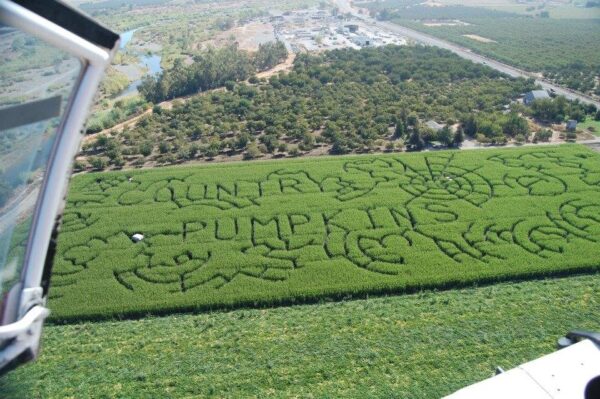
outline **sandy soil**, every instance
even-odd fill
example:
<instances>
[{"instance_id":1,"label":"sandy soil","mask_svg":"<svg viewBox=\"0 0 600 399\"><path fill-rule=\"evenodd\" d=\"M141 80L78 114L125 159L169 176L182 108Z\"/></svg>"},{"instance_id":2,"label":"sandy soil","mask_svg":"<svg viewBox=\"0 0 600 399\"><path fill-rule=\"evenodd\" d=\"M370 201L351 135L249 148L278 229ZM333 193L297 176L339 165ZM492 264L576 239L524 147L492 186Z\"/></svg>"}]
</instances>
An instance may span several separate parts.
<instances>
[{"instance_id":1,"label":"sandy soil","mask_svg":"<svg viewBox=\"0 0 600 399\"><path fill-rule=\"evenodd\" d=\"M217 35L214 39L200 43L195 46L197 48L202 48L211 45L218 47L221 44L233 41L238 43L239 48L251 52L257 51L260 44L270 42L275 40L274 29L270 23L253 22L248 24L230 29Z\"/></svg>"},{"instance_id":2,"label":"sandy soil","mask_svg":"<svg viewBox=\"0 0 600 399\"><path fill-rule=\"evenodd\" d=\"M472 24L458 20L444 21L431 20L423 22L424 27L425 26L431 27L452 26L467 26Z\"/></svg>"},{"instance_id":3,"label":"sandy soil","mask_svg":"<svg viewBox=\"0 0 600 399\"><path fill-rule=\"evenodd\" d=\"M477 35L473 34L465 34L461 36L463 36L471 39L477 41L484 43L498 43L494 40L490 39Z\"/></svg>"},{"instance_id":4,"label":"sandy soil","mask_svg":"<svg viewBox=\"0 0 600 399\"><path fill-rule=\"evenodd\" d=\"M287 59L282 63L277 65L269 70L257 73L257 78L268 78L273 75L282 71L289 71L293 68L293 64L295 57L295 53L289 53Z\"/></svg>"},{"instance_id":5,"label":"sandy soil","mask_svg":"<svg viewBox=\"0 0 600 399\"><path fill-rule=\"evenodd\" d=\"M419 4L422 5L430 7L443 7L446 5L444 4L433 0L429 0Z\"/></svg>"}]
</instances>

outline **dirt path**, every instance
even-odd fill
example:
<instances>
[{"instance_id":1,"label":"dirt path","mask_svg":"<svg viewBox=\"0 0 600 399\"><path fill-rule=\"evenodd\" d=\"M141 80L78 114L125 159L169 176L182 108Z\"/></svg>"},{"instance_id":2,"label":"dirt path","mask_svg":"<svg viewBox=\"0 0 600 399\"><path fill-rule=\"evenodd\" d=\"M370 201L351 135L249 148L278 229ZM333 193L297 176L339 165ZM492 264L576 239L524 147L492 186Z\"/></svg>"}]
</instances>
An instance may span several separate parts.
<instances>
[{"instance_id":1,"label":"dirt path","mask_svg":"<svg viewBox=\"0 0 600 399\"><path fill-rule=\"evenodd\" d=\"M259 78L268 78L281 71L288 71L292 69L295 58L295 53L290 53L284 62L277 65L269 70L257 73L256 76Z\"/></svg>"},{"instance_id":2,"label":"dirt path","mask_svg":"<svg viewBox=\"0 0 600 399\"><path fill-rule=\"evenodd\" d=\"M133 123L135 123L141 118L146 115L150 115L152 112L152 107L142 113L123 122L117 124L110 128L105 129L97 133L85 135L82 140L83 144L87 143L96 139L97 136L101 135L105 135L110 136L112 132L121 131L127 126Z\"/></svg>"}]
</instances>

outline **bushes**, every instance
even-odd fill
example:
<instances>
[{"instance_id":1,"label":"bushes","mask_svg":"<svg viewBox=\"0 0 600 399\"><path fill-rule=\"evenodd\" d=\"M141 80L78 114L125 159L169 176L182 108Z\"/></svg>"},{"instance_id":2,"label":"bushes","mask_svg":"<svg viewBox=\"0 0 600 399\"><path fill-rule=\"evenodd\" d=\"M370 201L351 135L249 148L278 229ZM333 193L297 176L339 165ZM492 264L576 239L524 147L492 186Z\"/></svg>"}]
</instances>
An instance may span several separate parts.
<instances>
[{"instance_id":1,"label":"bushes","mask_svg":"<svg viewBox=\"0 0 600 399\"><path fill-rule=\"evenodd\" d=\"M425 287L445 288L483 282L594 270L598 268L600 233L598 191L600 171L600 156L584 147L570 146L484 151L440 151L430 153L312 159L87 174L75 177L69 194L53 272L50 306L56 319L83 319L265 304L274 304L362 293L404 292ZM136 245L129 239L133 233L144 233L145 239Z\"/></svg>"},{"instance_id":2,"label":"bushes","mask_svg":"<svg viewBox=\"0 0 600 399\"><path fill-rule=\"evenodd\" d=\"M540 141L544 142L548 142L552 136L552 131L548 129L543 129L535 133L534 140L535 142Z\"/></svg>"},{"instance_id":3,"label":"bushes","mask_svg":"<svg viewBox=\"0 0 600 399\"><path fill-rule=\"evenodd\" d=\"M249 143L244 154L244 159L248 160L255 159L261 156L261 153L256 143L252 142L250 143Z\"/></svg>"},{"instance_id":4,"label":"bushes","mask_svg":"<svg viewBox=\"0 0 600 399\"><path fill-rule=\"evenodd\" d=\"M95 170L104 170L108 165L108 164L107 160L103 157L89 157L88 161L91 167Z\"/></svg>"}]
</instances>

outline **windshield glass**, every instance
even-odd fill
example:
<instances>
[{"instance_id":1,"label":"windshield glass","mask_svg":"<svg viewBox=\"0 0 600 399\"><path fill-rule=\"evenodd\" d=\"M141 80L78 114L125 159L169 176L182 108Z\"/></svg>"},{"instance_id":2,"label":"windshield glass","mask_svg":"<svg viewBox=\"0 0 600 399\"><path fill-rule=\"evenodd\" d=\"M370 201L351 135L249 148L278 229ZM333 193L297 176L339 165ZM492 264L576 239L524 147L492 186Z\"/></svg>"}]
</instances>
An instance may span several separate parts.
<instances>
[{"instance_id":1,"label":"windshield glass","mask_svg":"<svg viewBox=\"0 0 600 399\"><path fill-rule=\"evenodd\" d=\"M58 184L42 184L44 205L52 189L62 204L59 217L39 205L28 228L46 158L68 97L67 71L74 80L78 64L14 32L5 32L0 54L5 114L16 120L26 113L11 108L34 102L38 121L7 125L2 168L4 182L3 293L26 287L23 304L42 274L43 304L50 312L39 363L0 380L1 397L153 397L225 397L442 398L498 373L499 387L520 390L523 380L531 380L542 396L580 397L585 388L569 376L596 376L600 367L581 356L576 363L542 364L545 381L533 381L537 375L525 363L552 353L577 331L600 329L600 0L47 0L43 1L1 0L12 4L55 5L67 2L115 33L89 36L91 20L70 19L48 7L36 7L41 17L63 16L60 22L89 43L77 53L87 61L64 135L81 131L67 156L56 156L47 182L65 178ZM493 388L472 397L512 396ZM50 248L42 240L58 220ZM75 173L62 197L70 161ZM73 124L88 113L84 128ZM75 52L75 42L58 47Z\"/></svg>"},{"instance_id":2,"label":"windshield glass","mask_svg":"<svg viewBox=\"0 0 600 399\"><path fill-rule=\"evenodd\" d=\"M23 264L25 248L30 231L31 221L46 168L55 140L58 125L77 80L81 67L79 60L60 51L29 35L6 26L0 26L0 213L0 291L1 295L0 324L4 324L12 318L11 309L7 309L11 290L18 281Z\"/></svg>"}]
</instances>

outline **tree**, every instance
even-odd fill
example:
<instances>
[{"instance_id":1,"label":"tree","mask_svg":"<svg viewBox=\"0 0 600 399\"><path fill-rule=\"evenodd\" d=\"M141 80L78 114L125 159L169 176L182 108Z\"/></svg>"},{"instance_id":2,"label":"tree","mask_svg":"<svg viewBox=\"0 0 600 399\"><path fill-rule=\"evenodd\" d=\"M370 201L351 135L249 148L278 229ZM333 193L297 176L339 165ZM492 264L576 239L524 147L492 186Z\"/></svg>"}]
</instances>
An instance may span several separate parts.
<instances>
[{"instance_id":1,"label":"tree","mask_svg":"<svg viewBox=\"0 0 600 399\"><path fill-rule=\"evenodd\" d=\"M454 135L453 140L453 146L457 148L459 148L462 144L464 140L464 136L462 127L459 126Z\"/></svg>"},{"instance_id":2,"label":"tree","mask_svg":"<svg viewBox=\"0 0 600 399\"><path fill-rule=\"evenodd\" d=\"M243 132L238 136L236 141L235 142L235 148L239 150L246 148L249 142L251 142L252 138L249 133L245 132Z\"/></svg>"},{"instance_id":3,"label":"tree","mask_svg":"<svg viewBox=\"0 0 600 399\"><path fill-rule=\"evenodd\" d=\"M527 121L516 113L512 111L508 116L507 120L503 123L503 133L511 137L519 135L527 136L529 133L529 127Z\"/></svg>"},{"instance_id":4,"label":"tree","mask_svg":"<svg viewBox=\"0 0 600 399\"><path fill-rule=\"evenodd\" d=\"M362 152L384 147L391 133L396 140L409 141L410 134L422 118L444 121L451 127L456 121L474 126L474 134L481 132L491 141L501 141L505 121L510 117L499 111L507 102L533 87L533 83L518 79L503 79L487 68L469 63L439 49L390 46L363 49L359 51L341 50L311 54L297 54L292 71L279 74L256 85L246 84L240 77L256 74L255 57L232 46L221 49L210 49L197 53L191 65L177 64L154 82L152 95L169 96L229 85L232 90L216 90L205 96L193 96L186 102L155 114L144 115L127 133L114 133L121 146L123 156L139 154L143 148L148 160L163 162L166 154L171 154L179 161L192 157L186 150L193 142L202 147L202 157L210 139L220 140L220 153L224 149L245 152L250 142L255 141L260 150L275 152L281 141L294 144L289 148L300 146L301 151L310 150L315 143L326 145L333 153ZM422 140L438 140L449 144L454 142L454 135L448 136L448 132L429 134L424 126L417 126ZM107 155L107 147L86 150L86 155ZM523 106L516 115L527 114L532 108ZM567 116L578 105L567 104ZM159 156L159 143L165 153ZM122 108L127 109L127 100L123 100Z\"/></svg>"},{"instance_id":5,"label":"tree","mask_svg":"<svg viewBox=\"0 0 600 399\"><path fill-rule=\"evenodd\" d=\"M569 107L567 100L562 95L553 99L547 99L535 100L531 105L531 112L534 117L544 121L560 122L564 120Z\"/></svg>"},{"instance_id":6,"label":"tree","mask_svg":"<svg viewBox=\"0 0 600 399\"><path fill-rule=\"evenodd\" d=\"M438 131L437 136L438 141L442 144L446 146L450 146L452 144L453 140L453 135L449 127L448 126L444 126L443 128Z\"/></svg>"},{"instance_id":7,"label":"tree","mask_svg":"<svg viewBox=\"0 0 600 399\"><path fill-rule=\"evenodd\" d=\"M277 41L260 44L254 58L254 63L255 67L259 70L265 70L269 69L283 61L287 58L288 54L287 50L284 43L278 40Z\"/></svg>"},{"instance_id":8,"label":"tree","mask_svg":"<svg viewBox=\"0 0 600 399\"><path fill-rule=\"evenodd\" d=\"M468 136L469 137L474 137L477 133L478 132L477 123L475 118L471 113L462 123L464 131L464 134Z\"/></svg>"},{"instance_id":9,"label":"tree","mask_svg":"<svg viewBox=\"0 0 600 399\"><path fill-rule=\"evenodd\" d=\"M140 154L144 156L148 156L152 154L153 148L154 147L152 142L150 141L144 141L139 145L139 149L138 150Z\"/></svg>"},{"instance_id":10,"label":"tree","mask_svg":"<svg viewBox=\"0 0 600 399\"><path fill-rule=\"evenodd\" d=\"M114 138L110 138L112 139L109 139L106 145L106 149L105 153L113 164L116 159L121 158L122 160L122 147L121 143Z\"/></svg>"},{"instance_id":11,"label":"tree","mask_svg":"<svg viewBox=\"0 0 600 399\"><path fill-rule=\"evenodd\" d=\"M235 87L235 82L230 80L225 82L224 83L225 88L229 91L233 91Z\"/></svg>"},{"instance_id":12,"label":"tree","mask_svg":"<svg viewBox=\"0 0 600 399\"><path fill-rule=\"evenodd\" d=\"M410 127L413 127L417 125L419 120L418 116L415 112L411 112L407 117L406 121L406 125Z\"/></svg>"},{"instance_id":13,"label":"tree","mask_svg":"<svg viewBox=\"0 0 600 399\"><path fill-rule=\"evenodd\" d=\"M249 143L244 154L244 159L249 160L255 159L261 156L261 153L256 143L252 142L250 143Z\"/></svg>"},{"instance_id":14,"label":"tree","mask_svg":"<svg viewBox=\"0 0 600 399\"><path fill-rule=\"evenodd\" d=\"M546 142L549 141L552 136L552 131L548 129L542 129L535 134L534 139L538 141Z\"/></svg>"},{"instance_id":15,"label":"tree","mask_svg":"<svg viewBox=\"0 0 600 399\"><path fill-rule=\"evenodd\" d=\"M404 136L405 132L405 127L403 122L402 121L398 121L398 122L396 125L394 133L394 138L400 138Z\"/></svg>"},{"instance_id":16,"label":"tree","mask_svg":"<svg viewBox=\"0 0 600 399\"><path fill-rule=\"evenodd\" d=\"M385 8L381 10L378 15L378 19L382 21L386 21L392 18L393 14L386 8Z\"/></svg>"},{"instance_id":17,"label":"tree","mask_svg":"<svg viewBox=\"0 0 600 399\"><path fill-rule=\"evenodd\" d=\"M88 161L93 169L98 170L104 170L107 166L108 164L105 158L101 157L90 157Z\"/></svg>"},{"instance_id":18,"label":"tree","mask_svg":"<svg viewBox=\"0 0 600 399\"><path fill-rule=\"evenodd\" d=\"M425 146L425 143L418 129L413 129L409 137L409 139L407 143L407 147L409 151L418 151L422 150Z\"/></svg>"},{"instance_id":19,"label":"tree","mask_svg":"<svg viewBox=\"0 0 600 399\"><path fill-rule=\"evenodd\" d=\"M585 121L586 117L586 115L584 111L580 108L573 108L570 113L569 115L569 119L571 119L581 122Z\"/></svg>"},{"instance_id":20,"label":"tree","mask_svg":"<svg viewBox=\"0 0 600 399\"><path fill-rule=\"evenodd\" d=\"M265 145L266 149L268 153L273 153L277 147L278 143L278 138L274 135L268 134L270 135L264 135L260 137L260 142Z\"/></svg>"},{"instance_id":21,"label":"tree","mask_svg":"<svg viewBox=\"0 0 600 399\"><path fill-rule=\"evenodd\" d=\"M94 146L97 149L106 147L109 141L109 140L108 136L107 136L103 134L97 136L95 141Z\"/></svg>"},{"instance_id":22,"label":"tree","mask_svg":"<svg viewBox=\"0 0 600 399\"><path fill-rule=\"evenodd\" d=\"M111 159L111 163L117 168L121 168L125 165L125 161L122 155L120 153L119 155Z\"/></svg>"},{"instance_id":23,"label":"tree","mask_svg":"<svg viewBox=\"0 0 600 399\"><path fill-rule=\"evenodd\" d=\"M143 78L138 90L147 100L155 103L165 100L223 86L228 81L236 82L247 79L254 70L253 61L247 52L238 49L237 44L233 44L216 49L212 47L202 52L194 57L194 63L186 66L180 59L176 59L172 68L163 71L158 75L148 75Z\"/></svg>"},{"instance_id":24,"label":"tree","mask_svg":"<svg viewBox=\"0 0 600 399\"><path fill-rule=\"evenodd\" d=\"M84 171L86 167L85 163L81 162L82 161L75 160L73 164L73 171L76 172L80 172ZM0 199L0 206L2 206L1 202L1 198ZM0 185L0 191L1 193L1 183ZM0 197L1 197L1 195L0 193Z\"/></svg>"},{"instance_id":25,"label":"tree","mask_svg":"<svg viewBox=\"0 0 600 399\"><path fill-rule=\"evenodd\" d=\"M203 151L204 155L208 158L213 158L219 154L220 148L219 142L216 140L212 140L209 144L209 145L205 147Z\"/></svg>"},{"instance_id":26,"label":"tree","mask_svg":"<svg viewBox=\"0 0 600 399\"><path fill-rule=\"evenodd\" d=\"M161 141L159 144L159 152L162 154L168 153L170 151L171 147L171 146L168 142L164 141Z\"/></svg>"},{"instance_id":27,"label":"tree","mask_svg":"<svg viewBox=\"0 0 600 399\"><path fill-rule=\"evenodd\" d=\"M345 154L351 151L351 148L347 139L340 135L337 135L334 139L333 144L330 151L333 154Z\"/></svg>"}]
</instances>

